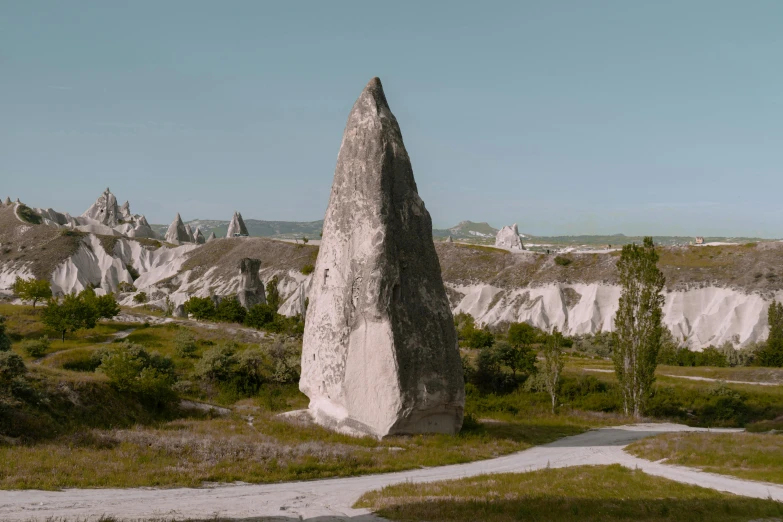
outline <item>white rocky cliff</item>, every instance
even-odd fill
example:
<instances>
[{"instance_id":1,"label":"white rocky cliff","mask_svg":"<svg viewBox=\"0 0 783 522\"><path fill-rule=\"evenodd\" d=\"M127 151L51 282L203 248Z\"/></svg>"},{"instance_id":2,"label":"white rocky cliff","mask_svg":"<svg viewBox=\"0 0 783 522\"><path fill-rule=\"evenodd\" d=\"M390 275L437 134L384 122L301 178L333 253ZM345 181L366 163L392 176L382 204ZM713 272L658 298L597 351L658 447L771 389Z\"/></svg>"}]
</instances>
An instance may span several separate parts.
<instances>
[{"instance_id":1,"label":"white rocky cliff","mask_svg":"<svg viewBox=\"0 0 783 522\"><path fill-rule=\"evenodd\" d=\"M397 121L389 108L379 79L371 80L354 105L345 128L324 225L322 241L312 280L304 332L300 388L310 399L309 411L317 423L338 431L382 436L430 432L455 433L461 428L465 398L462 368L454 325L432 237L431 219L419 195Z\"/></svg>"},{"instance_id":2,"label":"white rocky cliff","mask_svg":"<svg viewBox=\"0 0 783 522\"><path fill-rule=\"evenodd\" d=\"M511 226L505 226L496 234L495 247L511 250L519 250L517 251L525 250L519 234L517 225L516 223Z\"/></svg>"}]
</instances>

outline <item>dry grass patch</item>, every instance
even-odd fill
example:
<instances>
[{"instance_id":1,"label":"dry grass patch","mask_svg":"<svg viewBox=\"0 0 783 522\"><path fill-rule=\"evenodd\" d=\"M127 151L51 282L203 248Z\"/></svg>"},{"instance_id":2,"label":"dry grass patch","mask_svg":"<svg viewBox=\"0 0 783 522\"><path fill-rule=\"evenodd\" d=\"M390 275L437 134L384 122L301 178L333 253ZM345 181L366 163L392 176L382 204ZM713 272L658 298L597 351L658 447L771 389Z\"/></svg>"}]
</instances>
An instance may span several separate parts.
<instances>
[{"instance_id":1,"label":"dry grass patch","mask_svg":"<svg viewBox=\"0 0 783 522\"><path fill-rule=\"evenodd\" d=\"M547 469L528 473L488 475L426 484L410 483L394 485L363 495L354 506L372 509L381 516L390 520L465 521L490 520L499 522L523 520L538 521L572 521L576 522L625 520L644 521L746 521L752 518L783 517L783 504L768 500L749 499L647 475L640 471L627 469L617 465L604 466L583 466L559 469Z\"/></svg>"},{"instance_id":2,"label":"dry grass patch","mask_svg":"<svg viewBox=\"0 0 783 522\"><path fill-rule=\"evenodd\" d=\"M666 463L695 467L710 472L750 479L783 484L783 435L754 433L670 433L638 441L627 447L626 451L636 456L655 461L665 459Z\"/></svg>"}]
</instances>

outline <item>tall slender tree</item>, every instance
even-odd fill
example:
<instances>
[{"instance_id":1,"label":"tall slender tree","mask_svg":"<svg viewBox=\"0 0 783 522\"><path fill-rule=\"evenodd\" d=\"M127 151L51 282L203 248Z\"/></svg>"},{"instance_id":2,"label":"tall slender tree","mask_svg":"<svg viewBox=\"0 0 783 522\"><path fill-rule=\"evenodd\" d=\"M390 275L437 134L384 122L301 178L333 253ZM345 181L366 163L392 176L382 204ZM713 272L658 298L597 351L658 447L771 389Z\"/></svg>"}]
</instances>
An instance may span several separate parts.
<instances>
[{"instance_id":1,"label":"tall slender tree","mask_svg":"<svg viewBox=\"0 0 783 522\"><path fill-rule=\"evenodd\" d=\"M541 367L541 372L543 376L547 390L551 398L552 410L552 414L556 411L559 383L564 364L562 347L563 341L563 337L556 327L554 327L552 333L548 336L544 345L543 354L543 359Z\"/></svg>"},{"instance_id":2,"label":"tall slender tree","mask_svg":"<svg viewBox=\"0 0 783 522\"><path fill-rule=\"evenodd\" d=\"M614 333L615 347L613 357L616 375L619 382L626 414L632 414L637 418L642 416L645 404L651 393L658 355L662 342L663 327L662 320L662 308L664 300L662 293L666 280L657 266L659 257L651 237L645 237L642 245L632 244L623 247L617 266L622 290L618 308L614 320Z\"/></svg>"},{"instance_id":3,"label":"tall slender tree","mask_svg":"<svg viewBox=\"0 0 783 522\"><path fill-rule=\"evenodd\" d=\"M762 350L758 353L758 361L762 366L783 367L783 304L773 299L768 311L768 315L769 333L766 344Z\"/></svg>"}]
</instances>

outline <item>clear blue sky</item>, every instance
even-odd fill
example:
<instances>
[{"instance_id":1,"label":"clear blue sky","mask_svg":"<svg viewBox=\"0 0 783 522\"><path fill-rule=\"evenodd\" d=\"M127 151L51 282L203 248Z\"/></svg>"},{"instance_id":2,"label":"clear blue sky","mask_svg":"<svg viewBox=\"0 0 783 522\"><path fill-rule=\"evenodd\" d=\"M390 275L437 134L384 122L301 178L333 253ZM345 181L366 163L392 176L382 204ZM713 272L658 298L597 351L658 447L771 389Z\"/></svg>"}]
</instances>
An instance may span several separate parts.
<instances>
[{"instance_id":1,"label":"clear blue sky","mask_svg":"<svg viewBox=\"0 0 783 522\"><path fill-rule=\"evenodd\" d=\"M0 0L0 193L36 205L81 214L106 186L152 222L169 223L178 210L185 218L229 219L235 208L247 218L275 220L314 220L323 218L344 125L353 102L371 76L379 76L402 129L420 191L437 227L446 227L466 218L499 226L518 221L520 231L543 235L593 233L783 236L783 2L753 0L440 2L402 1L72 1Z\"/></svg>"}]
</instances>

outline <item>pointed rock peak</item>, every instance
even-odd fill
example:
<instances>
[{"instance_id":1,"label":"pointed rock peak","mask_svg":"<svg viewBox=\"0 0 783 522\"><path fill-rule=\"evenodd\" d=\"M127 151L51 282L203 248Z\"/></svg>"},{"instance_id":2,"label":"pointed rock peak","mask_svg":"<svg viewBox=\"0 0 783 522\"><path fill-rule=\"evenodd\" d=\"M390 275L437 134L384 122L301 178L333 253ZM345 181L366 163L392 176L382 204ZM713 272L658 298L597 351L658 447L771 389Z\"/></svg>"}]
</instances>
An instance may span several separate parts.
<instances>
[{"instance_id":1,"label":"pointed rock peak","mask_svg":"<svg viewBox=\"0 0 783 522\"><path fill-rule=\"evenodd\" d=\"M194 235L195 243L200 244L204 244L206 241L204 236L200 228L197 228L195 233Z\"/></svg>"},{"instance_id":2,"label":"pointed rock peak","mask_svg":"<svg viewBox=\"0 0 783 522\"><path fill-rule=\"evenodd\" d=\"M213 240L216 239L216 236L214 232L211 232L206 241L208 242Z\"/></svg>"},{"instance_id":3,"label":"pointed rock peak","mask_svg":"<svg viewBox=\"0 0 783 522\"><path fill-rule=\"evenodd\" d=\"M173 244L178 244L182 242L191 242L191 238L183 222L179 213L178 212L173 222L169 226L165 236L166 241Z\"/></svg>"},{"instance_id":4,"label":"pointed rock peak","mask_svg":"<svg viewBox=\"0 0 783 522\"><path fill-rule=\"evenodd\" d=\"M121 212L116 199L107 186L107 188L87 210L82 215L82 217L88 218L110 227L117 227Z\"/></svg>"},{"instance_id":5,"label":"pointed rock peak","mask_svg":"<svg viewBox=\"0 0 783 522\"><path fill-rule=\"evenodd\" d=\"M525 250L524 246L519 235L517 224L516 223L511 226L505 226L496 234L495 246L501 248L512 250Z\"/></svg>"},{"instance_id":6,"label":"pointed rock peak","mask_svg":"<svg viewBox=\"0 0 783 522\"><path fill-rule=\"evenodd\" d=\"M227 230L227 237L245 237L249 235L248 231L241 215L238 211L235 211Z\"/></svg>"},{"instance_id":7,"label":"pointed rock peak","mask_svg":"<svg viewBox=\"0 0 783 522\"><path fill-rule=\"evenodd\" d=\"M12 203L11 199L9 198L11 197L6 197L5 201L5 205L11 205Z\"/></svg>"},{"instance_id":8,"label":"pointed rock peak","mask_svg":"<svg viewBox=\"0 0 783 522\"><path fill-rule=\"evenodd\" d=\"M139 218L138 223L138 225L143 226L149 226L149 224L144 215L143 215Z\"/></svg>"},{"instance_id":9,"label":"pointed rock peak","mask_svg":"<svg viewBox=\"0 0 783 522\"><path fill-rule=\"evenodd\" d=\"M310 411L315 422L335 430L377 436L430 432L457 433L462 423L464 404L464 381L455 328L433 240L431 218L417 191L410 160L397 122L388 107L379 79L372 79L353 106L346 125L338 158L317 261L313 271L304 331L300 390L310 398Z\"/></svg>"}]
</instances>

